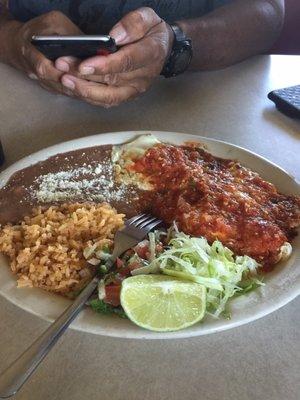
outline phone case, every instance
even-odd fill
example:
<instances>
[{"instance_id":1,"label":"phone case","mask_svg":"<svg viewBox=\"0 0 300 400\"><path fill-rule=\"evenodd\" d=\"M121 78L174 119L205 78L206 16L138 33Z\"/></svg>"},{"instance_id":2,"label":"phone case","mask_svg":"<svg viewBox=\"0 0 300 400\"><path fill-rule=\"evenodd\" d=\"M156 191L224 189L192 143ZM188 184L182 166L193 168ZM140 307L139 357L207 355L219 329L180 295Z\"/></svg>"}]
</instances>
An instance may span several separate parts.
<instances>
[{"instance_id":1,"label":"phone case","mask_svg":"<svg viewBox=\"0 0 300 400\"><path fill-rule=\"evenodd\" d=\"M295 86L276 90L274 90L268 94L268 98L274 102L279 111L291 117L296 118L300 118L300 85Z\"/></svg>"},{"instance_id":2,"label":"phone case","mask_svg":"<svg viewBox=\"0 0 300 400\"><path fill-rule=\"evenodd\" d=\"M59 40L51 39L53 40L42 40L32 39L32 44L43 54L50 60L55 60L60 57L67 56L73 56L82 59L92 57L96 55L107 55L116 51L117 47L114 40L110 37L108 41L96 40L87 40L86 38L83 40L78 39L70 40L64 40L60 38Z\"/></svg>"}]
</instances>

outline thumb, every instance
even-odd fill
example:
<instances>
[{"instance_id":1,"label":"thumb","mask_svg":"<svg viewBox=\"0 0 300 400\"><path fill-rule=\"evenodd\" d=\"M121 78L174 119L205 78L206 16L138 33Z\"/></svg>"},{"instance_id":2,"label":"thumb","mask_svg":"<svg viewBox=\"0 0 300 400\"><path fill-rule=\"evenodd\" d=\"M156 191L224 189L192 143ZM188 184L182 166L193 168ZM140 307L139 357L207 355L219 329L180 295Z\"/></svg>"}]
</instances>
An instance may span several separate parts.
<instances>
[{"instance_id":1,"label":"thumb","mask_svg":"<svg viewBox=\"0 0 300 400\"><path fill-rule=\"evenodd\" d=\"M142 38L155 26L162 22L162 20L154 11L154 10L148 7L142 7L125 15L110 31L110 36L114 38L117 45L123 45L134 42Z\"/></svg>"}]
</instances>

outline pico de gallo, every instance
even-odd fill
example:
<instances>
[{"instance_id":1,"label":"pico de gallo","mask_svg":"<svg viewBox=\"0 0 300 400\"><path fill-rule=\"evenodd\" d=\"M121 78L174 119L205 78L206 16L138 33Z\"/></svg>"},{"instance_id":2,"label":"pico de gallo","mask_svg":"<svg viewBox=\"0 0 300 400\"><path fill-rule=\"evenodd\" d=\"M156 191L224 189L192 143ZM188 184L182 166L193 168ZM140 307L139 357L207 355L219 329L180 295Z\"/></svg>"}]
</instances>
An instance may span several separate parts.
<instances>
[{"instance_id":1,"label":"pico de gallo","mask_svg":"<svg viewBox=\"0 0 300 400\"><path fill-rule=\"evenodd\" d=\"M110 255L110 248L105 248L97 252L95 248L93 253L88 252L89 258L88 260L92 265L99 264L98 268L101 274L104 274L104 278L100 281L98 289L98 298L90 301L91 307L97 312L105 314L110 314L115 313L122 317L126 317L120 305L120 295L122 283L125 279L137 273L147 273L146 269L149 268L150 263L160 254L163 252L169 238L169 234L164 231L157 231L149 233L148 237L133 248L126 251L121 257L117 258L113 271L106 273L105 262ZM98 260L95 256L95 252L99 256Z\"/></svg>"},{"instance_id":2,"label":"pico de gallo","mask_svg":"<svg viewBox=\"0 0 300 400\"><path fill-rule=\"evenodd\" d=\"M245 293L263 284L257 274L259 264L253 259L248 256L234 256L232 251L216 240L211 246L204 237L191 237L179 231L175 225L167 231L158 231L149 233L148 237L133 248L125 252L121 257L117 259L113 270L106 271L105 262L109 256L109 249L95 252L100 256L98 267L103 276L99 284L97 298L90 301L91 307L97 312L107 314L117 314L122 317L126 317L121 305L120 297L123 281L133 275L160 274L170 275L179 279L196 282L206 287L206 313L217 317L221 314L228 315L225 309L227 302L231 297ZM90 259L95 265L95 259L93 255Z\"/></svg>"}]
</instances>

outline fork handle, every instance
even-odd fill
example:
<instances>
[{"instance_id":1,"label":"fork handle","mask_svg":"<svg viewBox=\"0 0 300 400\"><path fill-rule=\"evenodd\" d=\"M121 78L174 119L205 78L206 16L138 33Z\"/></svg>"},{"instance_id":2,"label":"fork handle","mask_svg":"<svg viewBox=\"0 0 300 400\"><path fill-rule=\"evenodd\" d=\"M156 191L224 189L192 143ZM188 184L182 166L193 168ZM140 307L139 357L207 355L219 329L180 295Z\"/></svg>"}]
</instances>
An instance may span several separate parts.
<instances>
[{"instance_id":1,"label":"fork handle","mask_svg":"<svg viewBox=\"0 0 300 400\"><path fill-rule=\"evenodd\" d=\"M55 320L45 332L17 359L0 375L0 398L9 398L18 392L18 391L35 370L54 345L83 307L85 303L94 291L99 283L99 277L94 277L93 279L85 288L74 301L63 313L59 318Z\"/></svg>"}]
</instances>

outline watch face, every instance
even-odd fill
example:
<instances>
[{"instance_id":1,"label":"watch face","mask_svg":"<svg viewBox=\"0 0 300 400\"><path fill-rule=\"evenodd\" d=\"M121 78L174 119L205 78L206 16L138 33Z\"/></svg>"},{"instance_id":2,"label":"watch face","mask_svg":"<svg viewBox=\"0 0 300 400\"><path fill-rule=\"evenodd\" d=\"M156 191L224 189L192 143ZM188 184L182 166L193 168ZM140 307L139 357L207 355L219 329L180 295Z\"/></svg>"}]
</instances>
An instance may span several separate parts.
<instances>
[{"instance_id":1,"label":"watch face","mask_svg":"<svg viewBox=\"0 0 300 400\"><path fill-rule=\"evenodd\" d=\"M185 46L180 49L180 50L176 55L175 59L174 60L173 71L175 75L179 74L185 71L188 67L190 63L192 56L192 50L190 46Z\"/></svg>"},{"instance_id":2,"label":"watch face","mask_svg":"<svg viewBox=\"0 0 300 400\"><path fill-rule=\"evenodd\" d=\"M166 77L174 77L184 72L188 69L190 63L193 55L193 52L190 39L184 39L186 40L175 41L171 54L165 65L161 74Z\"/></svg>"},{"instance_id":3,"label":"watch face","mask_svg":"<svg viewBox=\"0 0 300 400\"><path fill-rule=\"evenodd\" d=\"M185 70L189 64L191 56L190 52L189 51L185 49L179 54L175 62L175 71L178 73L185 71Z\"/></svg>"}]
</instances>

